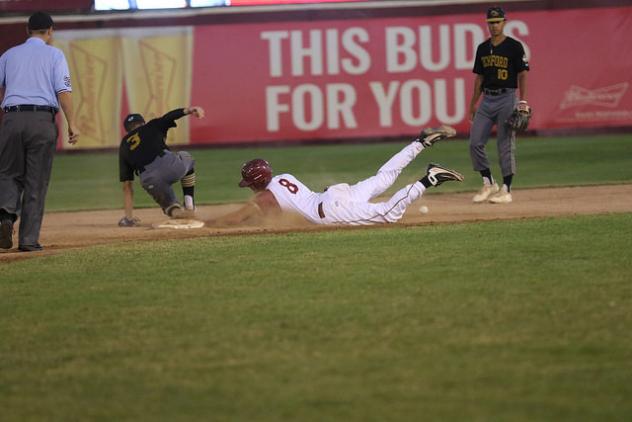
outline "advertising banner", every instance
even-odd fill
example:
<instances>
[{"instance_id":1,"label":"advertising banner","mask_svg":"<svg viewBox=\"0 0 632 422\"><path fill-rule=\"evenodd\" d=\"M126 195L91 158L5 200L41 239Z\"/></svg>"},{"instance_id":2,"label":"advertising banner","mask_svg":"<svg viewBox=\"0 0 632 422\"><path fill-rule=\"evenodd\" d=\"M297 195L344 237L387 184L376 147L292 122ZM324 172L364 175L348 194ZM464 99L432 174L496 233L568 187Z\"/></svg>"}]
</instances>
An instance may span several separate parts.
<instances>
[{"instance_id":1,"label":"advertising banner","mask_svg":"<svg viewBox=\"0 0 632 422\"><path fill-rule=\"evenodd\" d=\"M81 41L70 51L75 90L86 91L86 84L98 83L91 74L99 71L96 57L91 68L80 64L90 54L100 56L113 73L98 80L103 87L78 96L82 101L118 101L122 104L89 106L101 110L102 127L120 127L120 115L111 122L105 120L128 111L141 112L152 118L179 106L200 105L207 110L207 119L181 119L171 143L213 144L396 137L416 134L422 127L444 123L455 126L461 134L470 131L468 111L475 75L471 72L477 45L489 37L483 13L458 15L226 24L170 28L116 30L120 48L112 50L107 31L103 33L103 45L82 46ZM523 43L530 63L527 98L534 111L530 128L536 130L632 126L632 7L619 7L509 13L505 33ZM85 100L85 95L92 97L99 91L111 97ZM90 141L85 147L109 144ZM58 31L71 34L86 31Z\"/></svg>"},{"instance_id":2,"label":"advertising banner","mask_svg":"<svg viewBox=\"0 0 632 422\"><path fill-rule=\"evenodd\" d=\"M416 133L422 126L449 123L465 134L469 129L468 108L473 89L474 75L471 70L477 45L489 37L483 14L403 18L260 24L256 25L204 26L196 28L194 86L193 101L208 104L212 122L192 122L192 142L274 141L281 139L335 139L353 137L381 137ZM531 129L619 126L632 126L632 43L632 8L601 8L591 9L510 13L504 33L523 42L532 69L528 77L528 99L534 110Z\"/></svg>"},{"instance_id":3,"label":"advertising banner","mask_svg":"<svg viewBox=\"0 0 632 422\"><path fill-rule=\"evenodd\" d=\"M177 27L173 28L126 30L121 33L126 92L129 110L134 113L141 113L147 121L160 116L173 109L188 106L190 102L192 65L192 27ZM189 119L182 119L177 122L178 126L168 131L168 144L185 144L189 142Z\"/></svg>"},{"instance_id":4,"label":"advertising banner","mask_svg":"<svg viewBox=\"0 0 632 422\"><path fill-rule=\"evenodd\" d=\"M122 119L128 112L141 113L147 121L160 116L172 109L190 104L192 64L192 27L172 27L158 29L141 29L62 31L56 32L54 45L63 50L69 65L73 89L73 98L78 127L81 133L81 142L74 146L68 144L65 118L58 118L61 125L60 147L64 149L117 147L122 137ZM178 127L169 131L167 142L171 144L189 144L188 118L178 121Z\"/></svg>"},{"instance_id":5,"label":"advertising banner","mask_svg":"<svg viewBox=\"0 0 632 422\"><path fill-rule=\"evenodd\" d=\"M81 148L102 148L114 146L120 141L120 124L117 120L121 110L122 64L120 56L120 39L113 33L105 33L101 31L90 34L73 32L67 32L55 37L55 46L62 49L67 60L70 69L73 92L73 102L77 125L81 135ZM59 117L60 127L60 147L69 149L66 120Z\"/></svg>"}]
</instances>

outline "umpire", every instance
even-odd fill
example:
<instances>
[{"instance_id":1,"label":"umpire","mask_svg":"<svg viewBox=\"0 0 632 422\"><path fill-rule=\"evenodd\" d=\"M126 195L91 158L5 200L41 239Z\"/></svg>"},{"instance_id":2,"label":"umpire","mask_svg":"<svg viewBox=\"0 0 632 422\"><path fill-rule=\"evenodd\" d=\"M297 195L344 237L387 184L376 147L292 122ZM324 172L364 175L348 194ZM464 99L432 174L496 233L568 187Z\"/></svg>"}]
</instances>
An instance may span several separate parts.
<instances>
[{"instance_id":1,"label":"umpire","mask_svg":"<svg viewBox=\"0 0 632 422\"><path fill-rule=\"evenodd\" d=\"M44 208L58 132L54 118L61 104L68 124L69 143L76 144L79 134L74 122L70 76L67 62L62 51L49 45L53 37L53 21L50 15L37 11L29 19L27 29L29 37L26 42L7 51L0 57L0 98L4 114L0 130L0 249L10 249L13 245L13 226L19 215L20 219L18 250L26 252L43 250L39 240Z\"/></svg>"},{"instance_id":2,"label":"umpire","mask_svg":"<svg viewBox=\"0 0 632 422\"><path fill-rule=\"evenodd\" d=\"M473 202L478 203L488 201L494 203L508 203L512 201L511 184L516 169L515 158L515 131L506 123L515 108L519 110L529 110L526 98L526 83L529 66L523 46L519 41L504 35L503 31L506 22L504 9L498 7L488 8L486 19L491 37L478 46L473 71L476 75L473 94L470 105L470 117L472 121L470 136L470 156L474 170L479 172L483 179L483 187L473 198ZM497 148L503 180L502 189L493 179L485 148L494 124L497 129ZM482 94L483 99L478 109L476 105ZM519 92L519 101L516 95L516 87Z\"/></svg>"}]
</instances>

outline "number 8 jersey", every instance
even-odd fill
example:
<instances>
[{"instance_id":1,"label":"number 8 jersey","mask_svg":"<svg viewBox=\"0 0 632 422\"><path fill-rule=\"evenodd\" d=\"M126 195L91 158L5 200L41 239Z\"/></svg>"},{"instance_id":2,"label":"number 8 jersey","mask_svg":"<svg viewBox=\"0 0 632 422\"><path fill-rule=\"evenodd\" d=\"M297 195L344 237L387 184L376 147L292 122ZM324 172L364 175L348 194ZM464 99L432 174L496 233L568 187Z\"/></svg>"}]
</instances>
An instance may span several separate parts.
<instances>
[{"instance_id":1,"label":"number 8 jersey","mask_svg":"<svg viewBox=\"0 0 632 422\"><path fill-rule=\"evenodd\" d=\"M312 191L291 174L281 174L272 178L266 189L271 191L283 211L298 213L314 224L322 224L322 220L318 214L318 205L321 201L321 194Z\"/></svg>"}]
</instances>

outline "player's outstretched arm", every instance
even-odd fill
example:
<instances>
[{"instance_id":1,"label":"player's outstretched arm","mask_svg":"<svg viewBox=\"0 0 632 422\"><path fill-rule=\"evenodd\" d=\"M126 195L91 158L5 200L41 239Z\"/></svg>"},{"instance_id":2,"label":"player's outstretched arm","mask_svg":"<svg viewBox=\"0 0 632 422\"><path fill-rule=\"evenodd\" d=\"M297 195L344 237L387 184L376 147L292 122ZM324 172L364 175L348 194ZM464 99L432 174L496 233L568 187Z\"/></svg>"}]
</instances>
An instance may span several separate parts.
<instances>
[{"instance_id":1,"label":"player's outstretched arm","mask_svg":"<svg viewBox=\"0 0 632 422\"><path fill-rule=\"evenodd\" d=\"M209 226L219 226L236 225L252 219L260 219L268 214L282 212L277 200L269 189L260 192L250 201L238 210L217 219L205 222Z\"/></svg>"},{"instance_id":2,"label":"player's outstretched arm","mask_svg":"<svg viewBox=\"0 0 632 422\"><path fill-rule=\"evenodd\" d=\"M255 217L258 218L264 215L263 213L257 204L251 201L246 204L236 211L230 213L216 219L207 221L205 222L207 226L211 226L220 227L237 225L242 223Z\"/></svg>"},{"instance_id":3,"label":"player's outstretched arm","mask_svg":"<svg viewBox=\"0 0 632 422\"><path fill-rule=\"evenodd\" d=\"M181 108L175 109L167 113L159 119L164 127L164 130L167 130L171 127L175 126L175 121L181 118L190 114L194 115L198 118L203 118L205 114L204 109L198 106L192 106L185 108Z\"/></svg>"}]
</instances>

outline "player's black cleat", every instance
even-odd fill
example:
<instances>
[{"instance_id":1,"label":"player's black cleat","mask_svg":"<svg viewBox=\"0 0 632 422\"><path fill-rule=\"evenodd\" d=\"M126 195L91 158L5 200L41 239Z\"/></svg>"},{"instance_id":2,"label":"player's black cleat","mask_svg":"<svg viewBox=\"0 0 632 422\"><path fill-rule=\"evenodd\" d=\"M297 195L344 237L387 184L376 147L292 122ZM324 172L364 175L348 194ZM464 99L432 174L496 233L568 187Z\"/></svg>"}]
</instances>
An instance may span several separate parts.
<instances>
[{"instance_id":1,"label":"player's black cleat","mask_svg":"<svg viewBox=\"0 0 632 422\"><path fill-rule=\"evenodd\" d=\"M9 219L3 219L0 223L0 248L5 249L11 249L13 245L12 237L13 233L13 222Z\"/></svg>"},{"instance_id":2,"label":"player's black cleat","mask_svg":"<svg viewBox=\"0 0 632 422\"><path fill-rule=\"evenodd\" d=\"M441 140L452 137L456 136L456 131L453 127L445 125L435 128L427 128L422 131L417 140L425 146L423 147L431 147L435 143Z\"/></svg>"},{"instance_id":3,"label":"player's black cleat","mask_svg":"<svg viewBox=\"0 0 632 422\"><path fill-rule=\"evenodd\" d=\"M453 170L443 167L438 164L430 163L427 168L426 175L420 180L424 186L428 186L423 182L426 181L433 186L438 186L444 182L449 181L463 181L465 176Z\"/></svg>"}]
</instances>

